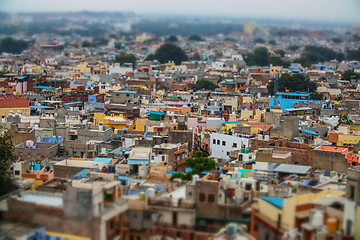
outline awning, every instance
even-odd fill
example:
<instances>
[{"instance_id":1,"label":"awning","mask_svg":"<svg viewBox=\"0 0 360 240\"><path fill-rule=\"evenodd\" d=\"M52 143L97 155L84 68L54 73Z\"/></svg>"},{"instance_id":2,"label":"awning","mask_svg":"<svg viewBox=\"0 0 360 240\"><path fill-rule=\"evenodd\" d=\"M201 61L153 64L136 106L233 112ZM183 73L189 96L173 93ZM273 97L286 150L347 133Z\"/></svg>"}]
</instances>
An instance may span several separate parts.
<instances>
[{"instance_id":1,"label":"awning","mask_svg":"<svg viewBox=\"0 0 360 240\"><path fill-rule=\"evenodd\" d=\"M33 88L40 89L45 89L46 90L55 89L55 87L43 86L36 86Z\"/></svg>"},{"instance_id":2,"label":"awning","mask_svg":"<svg viewBox=\"0 0 360 240\"><path fill-rule=\"evenodd\" d=\"M49 106L45 106L39 105L41 106L29 106L30 109L54 109L54 107Z\"/></svg>"},{"instance_id":3,"label":"awning","mask_svg":"<svg viewBox=\"0 0 360 240\"><path fill-rule=\"evenodd\" d=\"M128 165L142 165L143 161L146 165L146 161L142 160L128 160Z\"/></svg>"}]
</instances>

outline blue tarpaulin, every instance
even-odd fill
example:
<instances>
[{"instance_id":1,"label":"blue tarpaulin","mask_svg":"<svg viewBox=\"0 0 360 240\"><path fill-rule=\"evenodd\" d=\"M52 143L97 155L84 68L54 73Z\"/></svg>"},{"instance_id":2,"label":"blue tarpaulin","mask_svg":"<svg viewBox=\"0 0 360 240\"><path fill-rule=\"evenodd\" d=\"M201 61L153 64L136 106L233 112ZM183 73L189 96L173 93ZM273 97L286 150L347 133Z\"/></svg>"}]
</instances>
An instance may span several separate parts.
<instances>
[{"instance_id":1,"label":"blue tarpaulin","mask_svg":"<svg viewBox=\"0 0 360 240\"><path fill-rule=\"evenodd\" d=\"M74 175L74 177L79 178L85 178L89 176L89 169L83 169L83 170Z\"/></svg>"},{"instance_id":2,"label":"blue tarpaulin","mask_svg":"<svg viewBox=\"0 0 360 240\"><path fill-rule=\"evenodd\" d=\"M109 164L111 162L112 158L102 158L96 157L98 158L95 158L94 162L104 163Z\"/></svg>"},{"instance_id":3,"label":"blue tarpaulin","mask_svg":"<svg viewBox=\"0 0 360 240\"><path fill-rule=\"evenodd\" d=\"M36 86L33 88L39 89L43 89L48 90L55 89L55 87L43 86Z\"/></svg>"}]
</instances>

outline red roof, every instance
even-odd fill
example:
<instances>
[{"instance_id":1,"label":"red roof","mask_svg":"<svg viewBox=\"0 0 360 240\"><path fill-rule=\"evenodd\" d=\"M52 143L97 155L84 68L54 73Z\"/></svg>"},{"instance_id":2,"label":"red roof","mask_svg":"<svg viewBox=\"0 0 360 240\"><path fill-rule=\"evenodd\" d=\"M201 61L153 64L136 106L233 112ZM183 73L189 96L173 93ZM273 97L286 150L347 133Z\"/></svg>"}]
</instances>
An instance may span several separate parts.
<instances>
[{"instance_id":1,"label":"red roof","mask_svg":"<svg viewBox=\"0 0 360 240\"><path fill-rule=\"evenodd\" d=\"M26 98L3 98L1 99L0 100L0 108L25 108L29 107L29 100Z\"/></svg>"}]
</instances>

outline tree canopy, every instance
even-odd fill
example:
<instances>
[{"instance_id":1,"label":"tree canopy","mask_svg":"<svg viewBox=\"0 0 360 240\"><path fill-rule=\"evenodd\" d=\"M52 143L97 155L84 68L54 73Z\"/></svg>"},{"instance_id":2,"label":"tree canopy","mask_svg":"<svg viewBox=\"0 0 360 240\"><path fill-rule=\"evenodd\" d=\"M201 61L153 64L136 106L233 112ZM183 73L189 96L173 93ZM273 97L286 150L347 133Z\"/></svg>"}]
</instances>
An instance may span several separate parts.
<instances>
[{"instance_id":1,"label":"tree canopy","mask_svg":"<svg viewBox=\"0 0 360 240\"><path fill-rule=\"evenodd\" d=\"M301 91L306 92L314 92L317 88L316 83L311 81L311 80L304 75L302 74L292 74L286 73L281 75L281 76L278 80L278 91L281 92L285 92L283 91L288 90L291 92ZM274 80L267 85L267 87L269 94L273 95L274 93Z\"/></svg>"},{"instance_id":2,"label":"tree canopy","mask_svg":"<svg viewBox=\"0 0 360 240\"><path fill-rule=\"evenodd\" d=\"M295 51L299 49L301 47L297 45L290 45L288 48L288 50L293 51Z\"/></svg>"},{"instance_id":3,"label":"tree canopy","mask_svg":"<svg viewBox=\"0 0 360 240\"><path fill-rule=\"evenodd\" d=\"M4 52L9 53L18 54L25 50L27 48L28 44L26 41L22 40L17 40L10 37L5 37L7 38L3 38L0 43L0 52Z\"/></svg>"},{"instance_id":4,"label":"tree canopy","mask_svg":"<svg viewBox=\"0 0 360 240\"><path fill-rule=\"evenodd\" d=\"M254 49L256 50L252 53L247 54L245 57L245 61L248 66L256 65L259 66L267 66L269 65L270 57L268 50L264 47L259 47L261 48Z\"/></svg>"},{"instance_id":5,"label":"tree canopy","mask_svg":"<svg viewBox=\"0 0 360 240\"><path fill-rule=\"evenodd\" d=\"M177 42L178 40L178 38L176 36L172 35L170 36L164 41L169 42Z\"/></svg>"},{"instance_id":6,"label":"tree canopy","mask_svg":"<svg viewBox=\"0 0 360 240\"><path fill-rule=\"evenodd\" d=\"M147 56L146 60L152 60L156 59L161 63L166 63L170 61L175 61L173 62L177 65L181 64L182 61L187 61L188 57L184 51L179 47L173 44L169 43L165 43L156 50L155 54Z\"/></svg>"},{"instance_id":7,"label":"tree canopy","mask_svg":"<svg viewBox=\"0 0 360 240\"><path fill-rule=\"evenodd\" d=\"M191 41L205 41L198 35L194 34L190 36L188 40Z\"/></svg>"},{"instance_id":8,"label":"tree canopy","mask_svg":"<svg viewBox=\"0 0 360 240\"><path fill-rule=\"evenodd\" d=\"M9 173L9 168L14 158L13 153L13 149L14 147L12 141L11 136L4 132L0 134L0 187L0 195L2 195L8 192L9 192L11 185L11 179Z\"/></svg>"},{"instance_id":9,"label":"tree canopy","mask_svg":"<svg viewBox=\"0 0 360 240\"><path fill-rule=\"evenodd\" d=\"M280 57L284 57L286 52L284 52L286 51L282 49L278 49L274 51L276 53L280 55Z\"/></svg>"},{"instance_id":10,"label":"tree canopy","mask_svg":"<svg viewBox=\"0 0 360 240\"><path fill-rule=\"evenodd\" d=\"M311 63L309 59L305 56L302 56L298 58L293 60L293 63L298 63L302 65L302 67L310 67L311 65Z\"/></svg>"},{"instance_id":11,"label":"tree canopy","mask_svg":"<svg viewBox=\"0 0 360 240\"><path fill-rule=\"evenodd\" d=\"M360 59L360 49L355 49L357 50L348 50L347 53L347 59L350 60L355 60L359 61Z\"/></svg>"},{"instance_id":12,"label":"tree canopy","mask_svg":"<svg viewBox=\"0 0 360 240\"><path fill-rule=\"evenodd\" d=\"M218 86L212 82L208 80L204 79L199 79L193 86L192 84L192 88L196 90L203 90L201 89L210 90L215 90Z\"/></svg>"},{"instance_id":13,"label":"tree canopy","mask_svg":"<svg viewBox=\"0 0 360 240\"><path fill-rule=\"evenodd\" d=\"M329 48L320 46L313 46L309 45L307 46L306 46L302 55L304 57L308 59L310 63L315 63L333 60L335 59L339 61L342 61L345 57L343 53L337 52Z\"/></svg>"},{"instance_id":14,"label":"tree canopy","mask_svg":"<svg viewBox=\"0 0 360 240\"><path fill-rule=\"evenodd\" d=\"M199 174L199 175L204 171L210 171L215 169L216 167L216 162L213 160L203 155L202 151L196 151L193 156L188 158L185 160L186 166L192 168L192 174Z\"/></svg>"},{"instance_id":15,"label":"tree canopy","mask_svg":"<svg viewBox=\"0 0 360 240\"><path fill-rule=\"evenodd\" d=\"M355 72L355 70L353 69L350 69L346 70L343 74L343 79L346 80L351 80L353 78L357 79L360 78L360 73Z\"/></svg>"},{"instance_id":16,"label":"tree canopy","mask_svg":"<svg viewBox=\"0 0 360 240\"><path fill-rule=\"evenodd\" d=\"M121 54L116 56L115 61L116 62L121 64L119 65L123 65L125 63L131 63L133 64L133 68L137 67L136 66L136 57L132 54L121 53Z\"/></svg>"}]
</instances>

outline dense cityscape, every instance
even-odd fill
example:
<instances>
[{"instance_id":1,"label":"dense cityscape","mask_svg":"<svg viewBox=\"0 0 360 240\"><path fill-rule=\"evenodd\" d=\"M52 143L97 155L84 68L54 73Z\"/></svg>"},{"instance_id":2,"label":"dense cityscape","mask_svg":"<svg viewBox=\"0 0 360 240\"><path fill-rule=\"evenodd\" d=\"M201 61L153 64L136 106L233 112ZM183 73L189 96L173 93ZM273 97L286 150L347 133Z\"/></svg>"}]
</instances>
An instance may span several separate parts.
<instances>
[{"instance_id":1,"label":"dense cityscape","mask_svg":"<svg viewBox=\"0 0 360 240\"><path fill-rule=\"evenodd\" d=\"M338 21L261 18L140 14L129 11L107 12L86 10L66 12L0 12L0 239L79 240L101 239L132 240L208 240L212 239L309 240L355 240L360 238L360 21Z\"/></svg>"}]
</instances>

